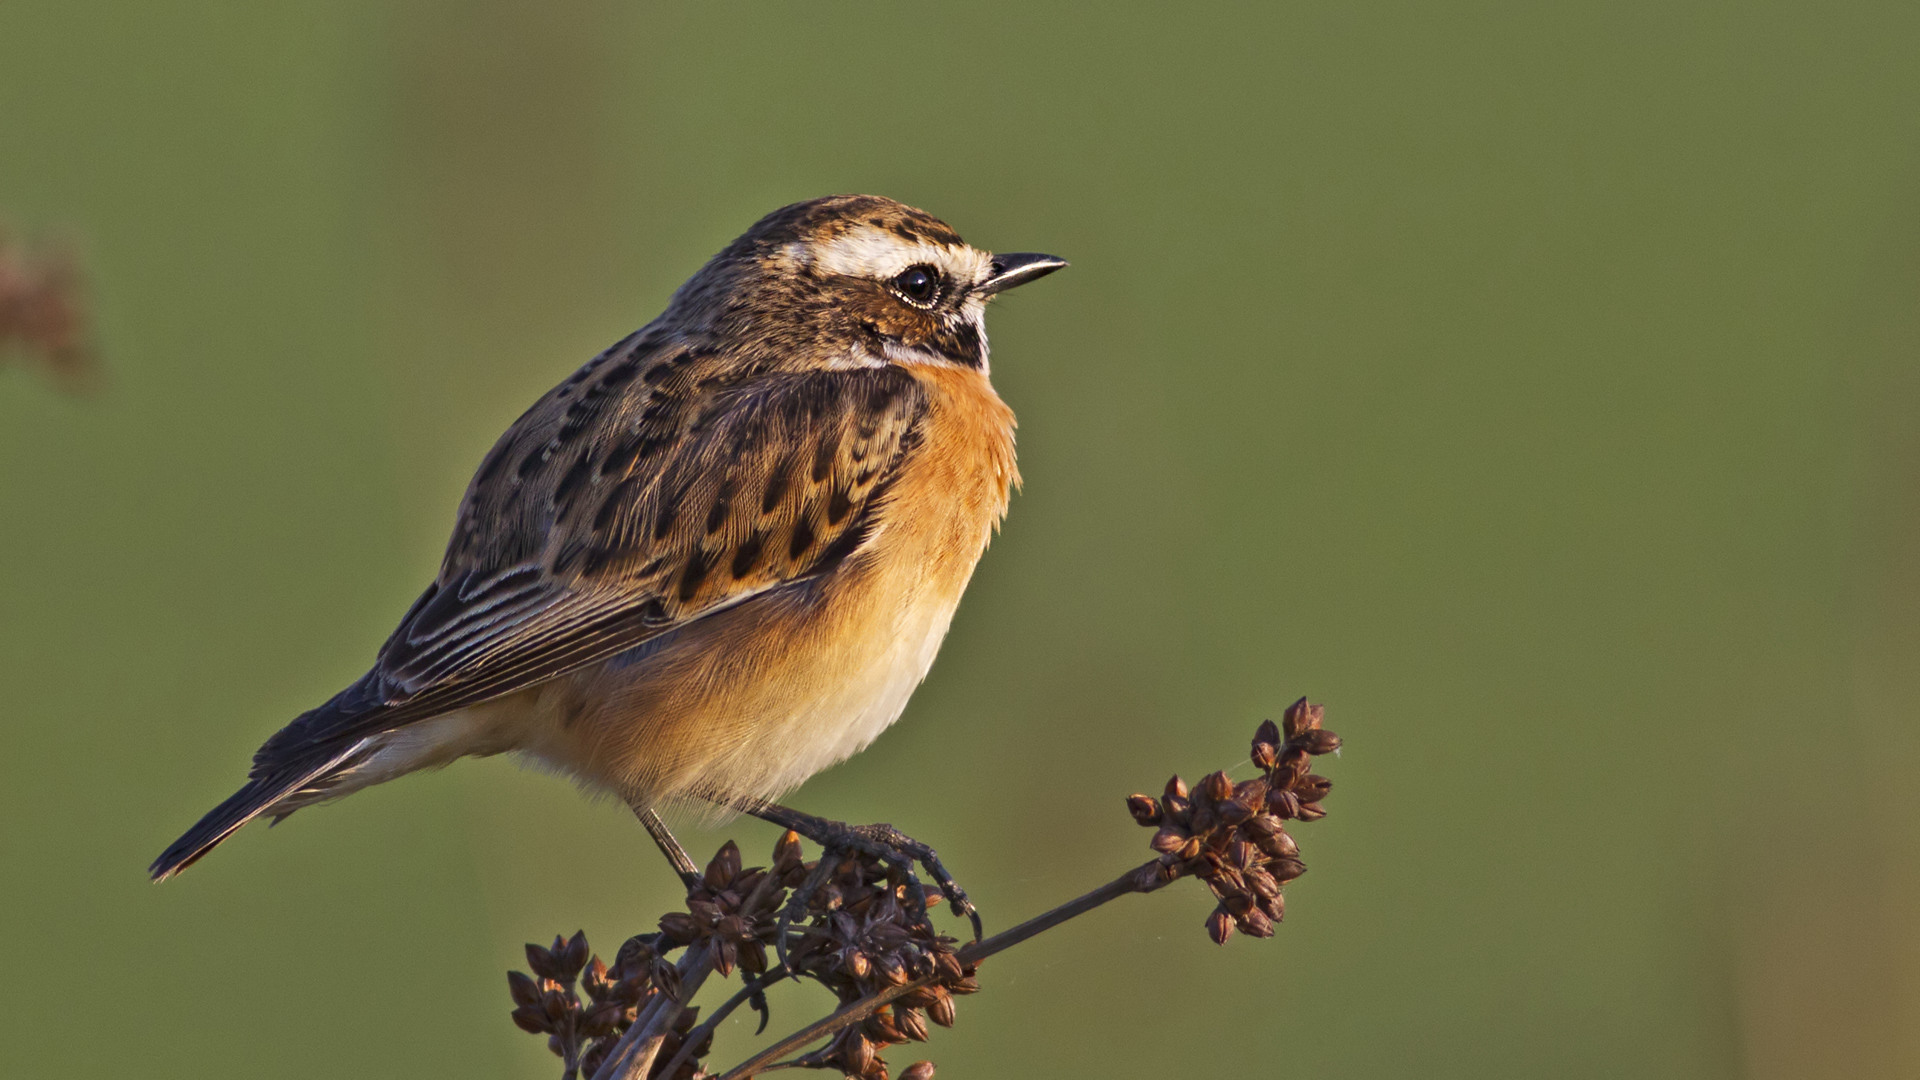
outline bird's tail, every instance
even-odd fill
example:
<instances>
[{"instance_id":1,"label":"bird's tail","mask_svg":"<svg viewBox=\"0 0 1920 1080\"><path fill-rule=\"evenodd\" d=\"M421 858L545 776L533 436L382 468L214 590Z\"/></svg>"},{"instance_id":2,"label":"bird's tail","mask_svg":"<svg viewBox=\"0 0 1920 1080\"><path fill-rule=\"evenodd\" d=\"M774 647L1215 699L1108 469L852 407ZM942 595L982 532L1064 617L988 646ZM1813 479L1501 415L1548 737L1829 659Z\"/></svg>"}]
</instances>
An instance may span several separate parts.
<instances>
[{"instance_id":1,"label":"bird's tail","mask_svg":"<svg viewBox=\"0 0 1920 1080\"><path fill-rule=\"evenodd\" d=\"M162 881L185 869L254 818L275 810L277 804L314 786L346 762L358 748L357 744L340 753L309 758L305 762L275 769L253 778L238 791L205 815L153 862L148 870L153 881Z\"/></svg>"}]
</instances>

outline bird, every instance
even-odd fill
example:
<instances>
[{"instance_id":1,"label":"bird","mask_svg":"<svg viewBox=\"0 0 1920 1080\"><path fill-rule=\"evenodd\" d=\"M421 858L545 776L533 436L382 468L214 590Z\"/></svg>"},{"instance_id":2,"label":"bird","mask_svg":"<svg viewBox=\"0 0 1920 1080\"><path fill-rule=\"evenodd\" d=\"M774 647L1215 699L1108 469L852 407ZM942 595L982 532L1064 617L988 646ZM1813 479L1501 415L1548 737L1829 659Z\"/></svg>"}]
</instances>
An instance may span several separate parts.
<instances>
[{"instance_id":1,"label":"bird","mask_svg":"<svg viewBox=\"0 0 1920 1080\"><path fill-rule=\"evenodd\" d=\"M440 568L357 681L269 737L254 756L246 783L172 843L148 870L156 882L177 874L256 817L279 821L297 810L464 757L514 753L627 803L661 841L660 811L690 805L754 813L827 843L863 845L930 869L958 910L973 911L930 848L885 825L850 827L772 802L814 774L864 749L899 717L933 662L961 597L1018 484L1013 413L992 387L984 312L993 296L1068 265L1052 254L997 254L968 245L941 219L883 196L837 195L791 204L762 218L686 280L658 317L575 370L517 419L484 457L464 493Z\"/></svg>"}]
</instances>

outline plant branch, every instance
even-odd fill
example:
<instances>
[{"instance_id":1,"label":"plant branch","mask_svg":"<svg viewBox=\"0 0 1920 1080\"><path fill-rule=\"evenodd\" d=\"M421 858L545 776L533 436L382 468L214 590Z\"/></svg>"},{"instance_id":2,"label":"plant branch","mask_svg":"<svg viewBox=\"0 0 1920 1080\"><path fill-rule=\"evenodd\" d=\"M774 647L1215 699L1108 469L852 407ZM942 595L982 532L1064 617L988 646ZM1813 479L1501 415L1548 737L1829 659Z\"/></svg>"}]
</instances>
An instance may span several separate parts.
<instances>
[{"instance_id":1,"label":"plant branch","mask_svg":"<svg viewBox=\"0 0 1920 1080\"><path fill-rule=\"evenodd\" d=\"M746 980L741 989L715 1010L711 1016L688 1034L676 1055L659 1071L661 1076L670 1077L684 1064L693 1057L699 1045L716 1031L719 1024L742 1004L788 977L789 973L785 965L780 965L757 977Z\"/></svg>"},{"instance_id":2,"label":"plant branch","mask_svg":"<svg viewBox=\"0 0 1920 1080\"><path fill-rule=\"evenodd\" d=\"M1095 889L1001 933L961 948L957 954L962 963L976 963L1124 895L1151 892L1174 880L1161 875L1162 863L1156 858ZM856 1001L772 1044L723 1075L719 1080L742 1080L768 1068L784 1056L861 1021L884 1006L914 990L933 984L938 976L929 974Z\"/></svg>"}]
</instances>

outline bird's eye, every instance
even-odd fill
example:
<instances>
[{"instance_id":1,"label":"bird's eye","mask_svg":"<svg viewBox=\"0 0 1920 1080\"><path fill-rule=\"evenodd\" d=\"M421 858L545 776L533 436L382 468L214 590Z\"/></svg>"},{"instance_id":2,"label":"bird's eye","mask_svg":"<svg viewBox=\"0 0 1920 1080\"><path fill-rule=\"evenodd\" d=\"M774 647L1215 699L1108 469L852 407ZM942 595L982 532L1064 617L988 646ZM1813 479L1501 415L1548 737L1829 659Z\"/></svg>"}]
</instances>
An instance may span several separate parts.
<instances>
[{"instance_id":1,"label":"bird's eye","mask_svg":"<svg viewBox=\"0 0 1920 1080\"><path fill-rule=\"evenodd\" d=\"M903 297L914 304L924 306L930 304L937 294L940 282L937 272L926 266L913 266L898 275L891 282L893 288Z\"/></svg>"}]
</instances>

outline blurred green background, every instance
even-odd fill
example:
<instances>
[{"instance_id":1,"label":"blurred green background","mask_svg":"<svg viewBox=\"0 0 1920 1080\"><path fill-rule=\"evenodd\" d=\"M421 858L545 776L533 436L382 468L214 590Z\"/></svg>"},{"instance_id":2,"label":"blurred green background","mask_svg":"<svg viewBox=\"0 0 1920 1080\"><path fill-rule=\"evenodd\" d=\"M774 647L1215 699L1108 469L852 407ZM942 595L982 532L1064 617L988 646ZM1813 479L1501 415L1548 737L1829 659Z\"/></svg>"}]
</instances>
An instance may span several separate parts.
<instances>
[{"instance_id":1,"label":"blurred green background","mask_svg":"<svg viewBox=\"0 0 1920 1080\"><path fill-rule=\"evenodd\" d=\"M937 844L1000 928L1146 857L1120 797L1240 761L1253 724L1311 693L1347 740L1328 821L1299 830L1309 865L1274 941L1206 942L1202 889L1125 900L1004 956L928 1048L943 1076L1891 1077L1920 1075L1920 662L1920 8L1910 3L1122 6L445 2L79 4L15 0L0 7L0 219L76 238L91 268L106 389L73 399L21 366L0 369L0 918L0 1075L554 1077L556 1059L508 1023L504 978L523 942L582 927L607 950L679 899L629 814L506 761L469 762L246 833L175 884L149 886L147 860L238 781L260 739L355 676L435 567L460 489L487 445L544 388L658 311L674 286L765 210L820 193L870 190L926 207L982 246L1060 252L1074 268L994 307L995 381L1019 413L1025 490L977 577L940 661L898 729L793 799L836 818L892 821ZM773 1002L782 1029L821 1005L791 990ZM746 822L727 830L763 860L772 830ZM716 1062L754 1045L745 1019L724 1032Z\"/></svg>"}]
</instances>

